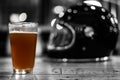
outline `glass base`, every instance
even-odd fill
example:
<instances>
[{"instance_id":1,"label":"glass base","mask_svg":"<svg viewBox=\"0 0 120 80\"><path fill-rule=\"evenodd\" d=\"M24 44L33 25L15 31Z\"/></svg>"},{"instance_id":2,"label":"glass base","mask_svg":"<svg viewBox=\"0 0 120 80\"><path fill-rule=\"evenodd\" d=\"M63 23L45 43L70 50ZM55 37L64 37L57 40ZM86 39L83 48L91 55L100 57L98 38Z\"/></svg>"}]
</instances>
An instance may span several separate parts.
<instances>
[{"instance_id":1,"label":"glass base","mask_svg":"<svg viewBox=\"0 0 120 80\"><path fill-rule=\"evenodd\" d=\"M100 57L96 58L90 58L86 59L88 58L80 59L73 59L61 58L62 59L56 58L44 58L44 61L46 61L50 62L48 61L53 62L100 62L107 61L111 60L110 56L104 56L106 57L102 57L98 58Z\"/></svg>"},{"instance_id":2,"label":"glass base","mask_svg":"<svg viewBox=\"0 0 120 80\"><path fill-rule=\"evenodd\" d=\"M13 69L14 74L22 74L20 75L25 74L32 74L32 69Z\"/></svg>"},{"instance_id":3,"label":"glass base","mask_svg":"<svg viewBox=\"0 0 120 80\"><path fill-rule=\"evenodd\" d=\"M17 74L15 75L11 75L9 78L9 80L38 80L36 76L32 74L22 75Z\"/></svg>"}]
</instances>

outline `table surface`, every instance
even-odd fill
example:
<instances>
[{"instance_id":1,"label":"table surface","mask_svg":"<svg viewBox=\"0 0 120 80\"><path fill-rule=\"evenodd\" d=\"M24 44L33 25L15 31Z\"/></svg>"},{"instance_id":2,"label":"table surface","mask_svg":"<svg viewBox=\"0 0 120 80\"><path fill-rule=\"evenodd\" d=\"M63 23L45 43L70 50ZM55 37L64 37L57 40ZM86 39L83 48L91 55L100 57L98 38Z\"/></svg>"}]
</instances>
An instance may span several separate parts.
<instances>
[{"instance_id":1,"label":"table surface","mask_svg":"<svg viewBox=\"0 0 120 80\"><path fill-rule=\"evenodd\" d=\"M33 71L33 75L30 75L29 76L30 79L22 79L25 80L35 80L33 79L38 80L119 80L120 78L120 56L114 56L113 55L112 60L104 62L95 62L79 63L67 63L63 62L65 63L58 62L60 63L56 62L47 62L43 61L40 57L36 57L34 70ZM7 57L3 58L0 58L0 80L19 80L17 79L11 79L15 75L12 75L12 62L11 57ZM34 79L30 78L32 76L34 77Z\"/></svg>"}]
</instances>

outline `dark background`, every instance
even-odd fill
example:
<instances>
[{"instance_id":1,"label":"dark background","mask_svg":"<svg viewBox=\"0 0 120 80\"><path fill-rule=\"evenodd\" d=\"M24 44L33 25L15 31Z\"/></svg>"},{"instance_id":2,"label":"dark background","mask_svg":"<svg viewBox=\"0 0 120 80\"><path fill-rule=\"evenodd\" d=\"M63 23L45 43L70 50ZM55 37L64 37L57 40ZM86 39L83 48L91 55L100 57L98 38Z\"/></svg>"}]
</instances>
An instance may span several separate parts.
<instances>
[{"instance_id":1,"label":"dark background","mask_svg":"<svg viewBox=\"0 0 120 80\"><path fill-rule=\"evenodd\" d=\"M61 10L61 8L64 10L68 8L69 6L77 4L81 4L84 0L0 0L0 56L6 56L10 55L9 37L8 32L8 23L11 22L10 19L11 15L17 14L18 15L22 14L20 13L25 13L27 14L27 18L26 21L30 21L37 22L39 23L39 27L44 27L49 26L52 19L56 17L57 13L55 12L56 8L57 10ZM98 0L103 6L104 7L110 11L111 11L112 14L117 18L119 23L120 23L120 0ZM119 54L120 50L120 42L118 38L118 42L116 46L116 50L114 54ZM40 50L39 52L40 48L39 42L38 40L37 51L37 55L40 55Z\"/></svg>"}]
</instances>

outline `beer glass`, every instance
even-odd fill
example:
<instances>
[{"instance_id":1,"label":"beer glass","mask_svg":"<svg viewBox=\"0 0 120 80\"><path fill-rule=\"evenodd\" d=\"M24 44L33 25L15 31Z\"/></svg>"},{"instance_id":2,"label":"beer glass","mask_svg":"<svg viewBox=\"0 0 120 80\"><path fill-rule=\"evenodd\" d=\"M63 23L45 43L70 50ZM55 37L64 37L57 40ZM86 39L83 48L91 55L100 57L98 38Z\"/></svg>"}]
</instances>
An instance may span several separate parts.
<instances>
[{"instance_id":1,"label":"beer glass","mask_svg":"<svg viewBox=\"0 0 120 80\"><path fill-rule=\"evenodd\" d=\"M31 22L19 22L15 23L9 23L9 30L10 40L11 52L12 58L13 70L14 74L23 74L32 73L34 65L35 57L36 50L37 34L37 23Z\"/></svg>"}]
</instances>

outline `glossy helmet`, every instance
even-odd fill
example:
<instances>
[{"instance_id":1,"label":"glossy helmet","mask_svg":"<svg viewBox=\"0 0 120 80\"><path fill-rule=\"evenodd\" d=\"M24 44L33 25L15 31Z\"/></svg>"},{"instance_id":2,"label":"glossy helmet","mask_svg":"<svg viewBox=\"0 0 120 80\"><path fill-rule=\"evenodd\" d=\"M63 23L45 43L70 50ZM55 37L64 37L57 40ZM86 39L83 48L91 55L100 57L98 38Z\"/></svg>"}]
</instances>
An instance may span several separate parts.
<instances>
[{"instance_id":1,"label":"glossy helmet","mask_svg":"<svg viewBox=\"0 0 120 80\"><path fill-rule=\"evenodd\" d=\"M63 29L70 27L74 30L75 34L75 38L74 42L72 46L64 50L53 50L49 51L48 56L56 58L77 58L75 59L84 58L99 58L107 56L109 56L112 52L115 49L118 36L118 32L119 34L117 19L107 10L104 7L95 5L94 4L90 4L86 2L85 2L81 5L74 5L70 7L64 12L58 16L57 16L56 20L57 19L54 23L52 27L56 28L57 29L56 27L58 24L63 27ZM54 41L59 41L59 43L61 39L57 39L55 36ZM71 33L68 32L68 35L72 37L71 38L67 38L69 39L73 38ZM71 42L67 40L61 42L66 42L68 41L68 43Z\"/></svg>"}]
</instances>

